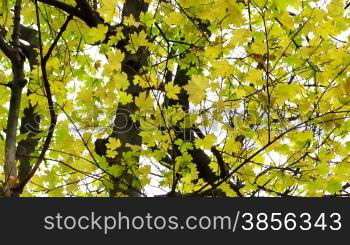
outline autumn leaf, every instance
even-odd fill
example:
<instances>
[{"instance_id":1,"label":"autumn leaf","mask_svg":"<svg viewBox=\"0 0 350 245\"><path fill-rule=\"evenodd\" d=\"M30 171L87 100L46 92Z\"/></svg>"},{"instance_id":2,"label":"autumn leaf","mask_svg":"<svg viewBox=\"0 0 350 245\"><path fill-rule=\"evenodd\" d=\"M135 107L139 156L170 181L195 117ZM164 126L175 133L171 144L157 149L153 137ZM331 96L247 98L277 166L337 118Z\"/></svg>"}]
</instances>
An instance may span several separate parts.
<instances>
[{"instance_id":1,"label":"autumn leaf","mask_svg":"<svg viewBox=\"0 0 350 245\"><path fill-rule=\"evenodd\" d=\"M26 176L25 169L33 169L34 173L17 196L72 196L121 197L159 194L211 196L303 196L312 197L335 196L349 196L350 98L349 8L347 1L256 0L252 1L200 0L155 1L149 0L122 0L78 1L59 1L2 1L0 43L0 162L4 165L0 174L0 182L6 183L6 176ZM13 52L17 53L19 42L22 50L16 60ZM20 25L20 32L16 34L16 26Z\"/></svg>"},{"instance_id":2,"label":"autumn leaf","mask_svg":"<svg viewBox=\"0 0 350 245\"><path fill-rule=\"evenodd\" d=\"M185 89L188 93L191 101L195 104L199 104L204 98L206 94L206 90L209 86L209 80L206 78L202 76L197 75L193 75L191 80L190 80L188 85L184 86Z\"/></svg>"},{"instance_id":3,"label":"autumn leaf","mask_svg":"<svg viewBox=\"0 0 350 245\"><path fill-rule=\"evenodd\" d=\"M181 89L178 85L174 85L174 82L170 82L170 83L165 84L165 90L168 97L168 98L172 99L177 100L178 98L177 94L179 94Z\"/></svg>"},{"instance_id":4,"label":"autumn leaf","mask_svg":"<svg viewBox=\"0 0 350 245\"><path fill-rule=\"evenodd\" d=\"M141 109L148 110L153 108L153 101L152 97L147 94L146 92L142 92L139 96L135 98L135 104Z\"/></svg>"},{"instance_id":5,"label":"autumn leaf","mask_svg":"<svg viewBox=\"0 0 350 245\"><path fill-rule=\"evenodd\" d=\"M203 147L205 149L209 149L213 146L215 145L216 141L216 136L213 134L209 134L207 135L202 139L197 139L195 144L197 148Z\"/></svg>"}]
</instances>

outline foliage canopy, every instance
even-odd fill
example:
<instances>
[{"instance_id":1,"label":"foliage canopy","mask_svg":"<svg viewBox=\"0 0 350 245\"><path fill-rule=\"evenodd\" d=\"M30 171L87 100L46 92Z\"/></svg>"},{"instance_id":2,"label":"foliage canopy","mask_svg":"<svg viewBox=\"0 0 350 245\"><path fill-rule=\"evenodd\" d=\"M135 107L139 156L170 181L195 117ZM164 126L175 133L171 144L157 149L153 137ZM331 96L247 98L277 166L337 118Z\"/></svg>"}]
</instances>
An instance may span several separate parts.
<instances>
[{"instance_id":1,"label":"foliage canopy","mask_svg":"<svg viewBox=\"0 0 350 245\"><path fill-rule=\"evenodd\" d=\"M350 60L348 35L350 24L348 5L344 0L155 0L2 0L0 20L0 153L0 162L5 164L1 174L4 196L151 196L155 193L171 196L349 196L350 158L350 81L349 72Z\"/></svg>"}]
</instances>

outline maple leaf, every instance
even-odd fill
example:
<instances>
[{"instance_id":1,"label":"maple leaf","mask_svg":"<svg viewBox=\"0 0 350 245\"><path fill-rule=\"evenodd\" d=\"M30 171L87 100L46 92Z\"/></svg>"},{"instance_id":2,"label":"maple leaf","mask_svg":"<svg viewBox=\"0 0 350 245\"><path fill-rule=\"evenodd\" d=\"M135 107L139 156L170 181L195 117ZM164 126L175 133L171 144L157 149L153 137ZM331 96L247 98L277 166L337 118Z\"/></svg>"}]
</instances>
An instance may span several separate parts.
<instances>
[{"instance_id":1,"label":"maple leaf","mask_svg":"<svg viewBox=\"0 0 350 245\"><path fill-rule=\"evenodd\" d=\"M139 96L135 98L135 104L141 109L148 110L152 108L153 108L153 101L152 97L147 94L147 92L142 92Z\"/></svg>"},{"instance_id":2,"label":"maple leaf","mask_svg":"<svg viewBox=\"0 0 350 245\"><path fill-rule=\"evenodd\" d=\"M188 92L190 100L195 104L197 104L201 103L204 98L206 94L206 90L209 86L209 81L206 77L198 75L194 75L191 80L190 80L188 85L184 86L185 90Z\"/></svg>"},{"instance_id":3,"label":"maple leaf","mask_svg":"<svg viewBox=\"0 0 350 245\"><path fill-rule=\"evenodd\" d=\"M195 143L196 147L198 148L203 147L203 148L208 150L212 148L211 147L215 145L216 141L216 136L213 134L209 134L207 135L202 139L197 139Z\"/></svg>"},{"instance_id":4,"label":"maple leaf","mask_svg":"<svg viewBox=\"0 0 350 245\"><path fill-rule=\"evenodd\" d=\"M90 28L86 35L86 40L87 42L92 44L105 39L107 31L108 31L108 26L101 24L100 24L96 27Z\"/></svg>"},{"instance_id":5,"label":"maple leaf","mask_svg":"<svg viewBox=\"0 0 350 245\"><path fill-rule=\"evenodd\" d=\"M103 17L105 21L110 22L111 22L116 15L117 15L118 11L117 5L117 1L105 0L100 0L100 3L101 7L97 10L99 14Z\"/></svg>"},{"instance_id":6,"label":"maple leaf","mask_svg":"<svg viewBox=\"0 0 350 245\"><path fill-rule=\"evenodd\" d=\"M181 89L178 85L174 85L174 82L169 82L171 83L167 83L164 87L165 87L165 90L167 94L168 98L176 100L178 100L178 98L177 94L179 94Z\"/></svg>"}]
</instances>

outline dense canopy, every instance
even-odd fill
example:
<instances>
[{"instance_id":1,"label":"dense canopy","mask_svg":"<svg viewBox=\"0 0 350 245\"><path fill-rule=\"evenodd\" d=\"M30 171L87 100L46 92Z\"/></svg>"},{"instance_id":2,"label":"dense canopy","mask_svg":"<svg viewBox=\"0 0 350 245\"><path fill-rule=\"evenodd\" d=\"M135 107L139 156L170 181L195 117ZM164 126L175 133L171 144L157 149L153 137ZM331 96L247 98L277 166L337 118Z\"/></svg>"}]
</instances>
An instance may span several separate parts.
<instances>
[{"instance_id":1,"label":"dense canopy","mask_svg":"<svg viewBox=\"0 0 350 245\"><path fill-rule=\"evenodd\" d=\"M180 196L227 196L231 197L276 196L350 196L350 81L349 4L343 0L106 0L2 0L0 14L0 161L4 166L0 171L2 195L7 196Z\"/></svg>"}]
</instances>

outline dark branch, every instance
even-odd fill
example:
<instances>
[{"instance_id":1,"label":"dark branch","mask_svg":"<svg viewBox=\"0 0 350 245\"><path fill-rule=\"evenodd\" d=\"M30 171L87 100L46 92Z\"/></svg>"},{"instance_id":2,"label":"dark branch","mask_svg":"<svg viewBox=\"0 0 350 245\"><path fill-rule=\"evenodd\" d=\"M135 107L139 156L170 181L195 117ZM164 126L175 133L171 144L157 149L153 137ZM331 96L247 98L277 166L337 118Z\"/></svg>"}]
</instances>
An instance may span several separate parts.
<instances>
[{"instance_id":1,"label":"dark branch","mask_svg":"<svg viewBox=\"0 0 350 245\"><path fill-rule=\"evenodd\" d=\"M20 193L22 192L25 186L35 174L44 158L46 153L49 148L57 121L57 116L54 109L54 104L51 89L46 70L46 64L48 60L51 55L53 50L56 46L58 41L66 29L70 20L73 18L73 15L68 16L65 22L60 29L60 30L54 41L51 45L46 55L44 57L43 53L42 40L41 36L40 21L37 0L35 3L36 7L37 23L38 27L39 41L42 76L50 113L50 122L49 131L44 143L42 150L34 166L27 176L19 185L16 191Z\"/></svg>"},{"instance_id":2,"label":"dark branch","mask_svg":"<svg viewBox=\"0 0 350 245\"><path fill-rule=\"evenodd\" d=\"M0 34L0 49L11 61L15 59L15 55L12 48Z\"/></svg>"}]
</instances>

